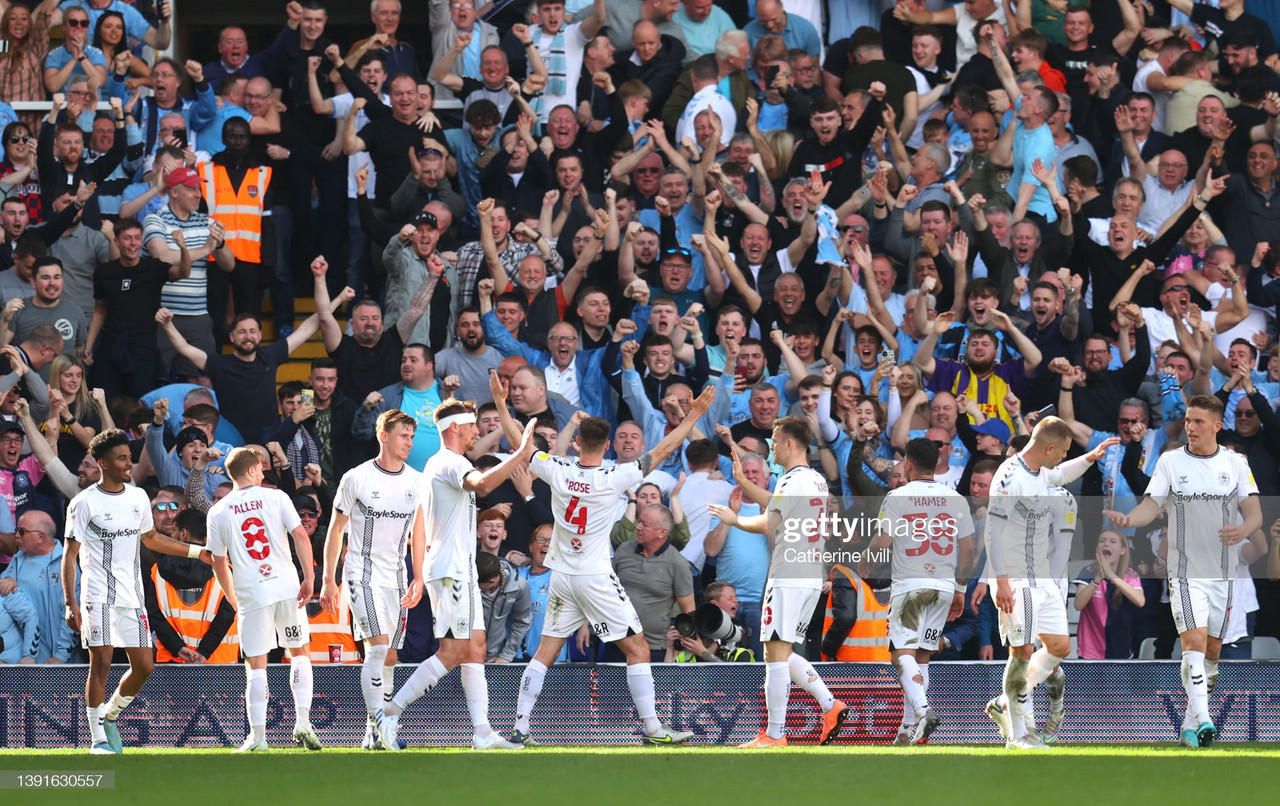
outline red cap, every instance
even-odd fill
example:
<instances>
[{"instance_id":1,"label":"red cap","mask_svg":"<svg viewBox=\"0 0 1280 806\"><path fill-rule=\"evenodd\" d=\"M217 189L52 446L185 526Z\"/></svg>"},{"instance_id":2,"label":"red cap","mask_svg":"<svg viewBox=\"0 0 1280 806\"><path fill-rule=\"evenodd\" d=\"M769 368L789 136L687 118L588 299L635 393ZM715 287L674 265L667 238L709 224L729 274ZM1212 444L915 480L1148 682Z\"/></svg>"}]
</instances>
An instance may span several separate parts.
<instances>
[{"instance_id":1,"label":"red cap","mask_svg":"<svg viewBox=\"0 0 1280 806\"><path fill-rule=\"evenodd\" d=\"M166 179L165 185L167 189L171 189L179 185L185 185L189 187L197 188L201 185L199 175L193 170L184 166L175 169L169 173Z\"/></svg>"}]
</instances>

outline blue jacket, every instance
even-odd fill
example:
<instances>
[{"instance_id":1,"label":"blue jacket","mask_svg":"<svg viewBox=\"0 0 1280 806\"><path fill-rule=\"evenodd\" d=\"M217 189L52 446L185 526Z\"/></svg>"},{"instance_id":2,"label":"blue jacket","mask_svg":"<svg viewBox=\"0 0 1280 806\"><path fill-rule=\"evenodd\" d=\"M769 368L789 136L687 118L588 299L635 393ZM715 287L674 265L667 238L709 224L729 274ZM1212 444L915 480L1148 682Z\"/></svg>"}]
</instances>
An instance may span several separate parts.
<instances>
[{"instance_id":1,"label":"blue jacket","mask_svg":"<svg viewBox=\"0 0 1280 806\"><path fill-rule=\"evenodd\" d=\"M23 590L19 589L0 599L0 663L13 664L26 657L36 657L40 632L38 614L31 600Z\"/></svg>"},{"instance_id":2,"label":"blue jacket","mask_svg":"<svg viewBox=\"0 0 1280 806\"><path fill-rule=\"evenodd\" d=\"M612 421L615 414L608 381L603 369L603 359L608 346L588 350L578 349L574 361L582 409L590 415ZM523 358L531 365L543 368L551 365L550 353L537 349L515 339L498 320L492 309L481 318L486 340L505 356L518 356ZM639 334L633 334L629 339L633 339Z\"/></svg>"},{"instance_id":3,"label":"blue jacket","mask_svg":"<svg viewBox=\"0 0 1280 806\"><path fill-rule=\"evenodd\" d=\"M643 429L646 449L652 449L666 436L668 423L665 414L654 408L647 398L638 371L623 369L622 374L623 398L631 410L633 416ZM697 423L697 428L707 436L714 435L714 426L723 422L729 413L735 378L733 373L721 375L716 384L716 398L708 412ZM671 454L658 468L675 475L684 469L683 447Z\"/></svg>"},{"instance_id":4,"label":"blue jacket","mask_svg":"<svg viewBox=\"0 0 1280 806\"><path fill-rule=\"evenodd\" d=\"M18 553L0 577L14 579L19 582L19 590L28 596L35 608L39 630L34 657L37 663L43 663L53 656L66 663L80 660L78 634L70 628L65 619L65 602L61 578L61 565L64 545L59 541L49 555L41 556L29 556L22 552ZM33 578L38 580L36 584L31 583Z\"/></svg>"},{"instance_id":5,"label":"blue jacket","mask_svg":"<svg viewBox=\"0 0 1280 806\"><path fill-rule=\"evenodd\" d=\"M152 427L147 429L145 440L145 446L156 476L162 486L172 485L184 488L191 471L183 466L176 452L165 452L162 429ZM205 492L212 500L218 486L228 479L220 462L226 459L224 454L223 459L208 466L204 482Z\"/></svg>"}]
</instances>

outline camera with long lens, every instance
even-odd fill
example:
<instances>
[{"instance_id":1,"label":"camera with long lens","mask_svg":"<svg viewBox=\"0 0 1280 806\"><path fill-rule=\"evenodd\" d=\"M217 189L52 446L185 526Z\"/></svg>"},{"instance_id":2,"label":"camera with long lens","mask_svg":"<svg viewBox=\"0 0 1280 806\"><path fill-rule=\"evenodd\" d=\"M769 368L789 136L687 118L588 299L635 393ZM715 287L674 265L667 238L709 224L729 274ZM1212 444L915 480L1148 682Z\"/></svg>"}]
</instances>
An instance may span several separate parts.
<instances>
[{"instance_id":1,"label":"camera with long lens","mask_svg":"<svg viewBox=\"0 0 1280 806\"><path fill-rule=\"evenodd\" d=\"M692 631L710 638L718 642L723 650L731 650L747 638L747 632L745 628L733 622L726 612L713 603L704 603L691 614L680 614L689 621ZM681 630L681 616L676 618L676 628L683 635L687 634Z\"/></svg>"}]
</instances>

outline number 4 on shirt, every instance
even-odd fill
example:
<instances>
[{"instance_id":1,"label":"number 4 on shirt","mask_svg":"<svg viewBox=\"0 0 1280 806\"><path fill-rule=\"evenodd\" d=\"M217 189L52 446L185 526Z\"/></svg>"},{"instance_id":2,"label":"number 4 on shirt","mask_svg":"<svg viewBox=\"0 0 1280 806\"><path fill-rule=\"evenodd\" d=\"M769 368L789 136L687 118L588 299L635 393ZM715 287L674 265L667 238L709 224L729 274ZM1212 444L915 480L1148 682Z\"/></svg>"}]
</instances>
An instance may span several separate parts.
<instances>
[{"instance_id":1,"label":"number 4 on shirt","mask_svg":"<svg viewBox=\"0 0 1280 806\"><path fill-rule=\"evenodd\" d=\"M588 514L586 505L579 507L580 498L574 495L570 500L564 516L566 522L577 527L577 534L582 535L586 532Z\"/></svg>"}]
</instances>

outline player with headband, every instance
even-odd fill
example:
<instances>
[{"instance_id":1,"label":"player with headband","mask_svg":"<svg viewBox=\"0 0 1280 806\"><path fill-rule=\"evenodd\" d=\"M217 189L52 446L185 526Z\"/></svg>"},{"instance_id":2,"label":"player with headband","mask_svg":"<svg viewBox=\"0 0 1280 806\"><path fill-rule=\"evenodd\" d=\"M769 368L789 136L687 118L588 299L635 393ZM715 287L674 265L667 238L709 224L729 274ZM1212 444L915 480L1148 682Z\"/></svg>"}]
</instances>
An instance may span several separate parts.
<instances>
[{"instance_id":1,"label":"player with headband","mask_svg":"<svg viewBox=\"0 0 1280 806\"><path fill-rule=\"evenodd\" d=\"M431 689L454 667L461 665L462 684L474 730L473 749L521 749L523 745L510 743L491 729L488 718L488 691L484 668L487 647L476 562L476 495L488 496L522 464L528 464L533 452L534 420L529 423L516 450L504 461L486 471L476 470L465 455L473 447L479 433L474 403L448 398L435 410L434 417L441 440L441 449L427 461L422 473L422 508L425 518L426 545L425 562L417 571L426 584L434 619L434 632L441 645L435 655L421 663L391 701L373 719L383 746L391 751L399 749L396 737L399 718L404 709Z\"/></svg>"}]
</instances>

